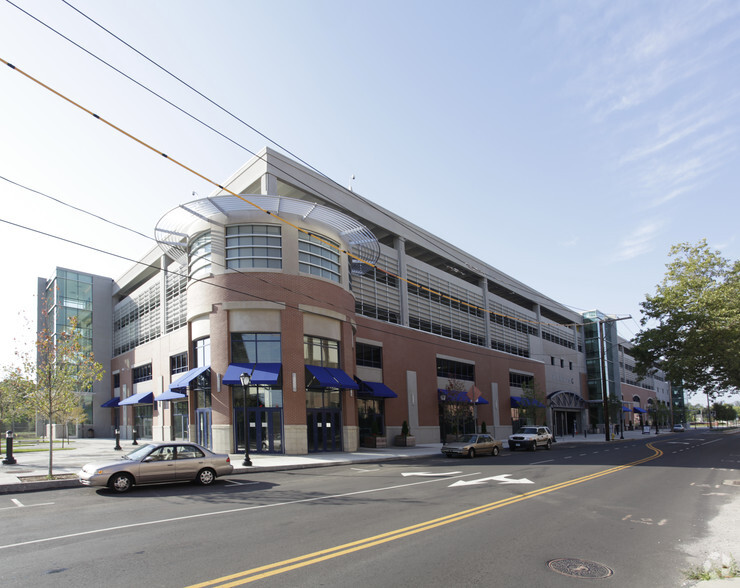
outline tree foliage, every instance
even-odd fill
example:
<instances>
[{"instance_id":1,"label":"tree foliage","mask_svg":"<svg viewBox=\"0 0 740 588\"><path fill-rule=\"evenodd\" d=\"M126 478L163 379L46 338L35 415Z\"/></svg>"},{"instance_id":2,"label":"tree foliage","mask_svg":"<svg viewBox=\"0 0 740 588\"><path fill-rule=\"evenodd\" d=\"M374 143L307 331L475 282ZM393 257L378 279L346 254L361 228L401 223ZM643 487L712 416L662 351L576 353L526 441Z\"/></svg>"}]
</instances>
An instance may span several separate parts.
<instances>
[{"instance_id":1,"label":"tree foliage","mask_svg":"<svg viewBox=\"0 0 740 588\"><path fill-rule=\"evenodd\" d=\"M72 415L80 417L81 393L88 391L94 382L103 378L103 367L94 360L93 354L83 349L81 334L76 322L73 318L69 328L55 334L46 329L40 330L37 336L35 357L29 354L19 355L21 367L17 369L18 376L26 390L25 399L26 408L31 412L43 416L51 424L66 423ZM53 461L53 435L49 434L49 462L48 475L52 477Z\"/></svg>"},{"instance_id":2,"label":"tree foliage","mask_svg":"<svg viewBox=\"0 0 740 588\"><path fill-rule=\"evenodd\" d=\"M11 423L31 417L32 413L29 409L27 401L27 396L30 390L29 382L23 377L20 369L7 368L7 372L0 384L0 430L4 431L7 428L11 428Z\"/></svg>"},{"instance_id":3,"label":"tree foliage","mask_svg":"<svg viewBox=\"0 0 740 588\"><path fill-rule=\"evenodd\" d=\"M647 295L642 307L641 330L636 337L633 352L637 361L637 373L644 376L652 366L658 366L665 371L669 381L683 384L686 389L715 396L736 391L740 386L740 264L721 257L720 252L711 249L703 239L697 244L682 243L671 247L670 255L673 259L667 266L666 274L653 295Z\"/></svg>"}]
</instances>

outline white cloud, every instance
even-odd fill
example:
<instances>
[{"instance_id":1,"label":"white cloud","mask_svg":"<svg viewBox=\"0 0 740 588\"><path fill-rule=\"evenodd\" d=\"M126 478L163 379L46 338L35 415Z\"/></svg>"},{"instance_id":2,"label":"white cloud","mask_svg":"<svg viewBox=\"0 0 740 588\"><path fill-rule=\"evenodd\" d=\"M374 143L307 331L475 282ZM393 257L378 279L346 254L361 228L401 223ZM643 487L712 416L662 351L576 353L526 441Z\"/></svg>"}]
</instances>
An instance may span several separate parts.
<instances>
[{"instance_id":1,"label":"white cloud","mask_svg":"<svg viewBox=\"0 0 740 588\"><path fill-rule=\"evenodd\" d=\"M653 240L661 231L664 223L661 221L645 222L633 230L633 231L623 238L613 256L613 261L627 261L649 252L653 249Z\"/></svg>"}]
</instances>

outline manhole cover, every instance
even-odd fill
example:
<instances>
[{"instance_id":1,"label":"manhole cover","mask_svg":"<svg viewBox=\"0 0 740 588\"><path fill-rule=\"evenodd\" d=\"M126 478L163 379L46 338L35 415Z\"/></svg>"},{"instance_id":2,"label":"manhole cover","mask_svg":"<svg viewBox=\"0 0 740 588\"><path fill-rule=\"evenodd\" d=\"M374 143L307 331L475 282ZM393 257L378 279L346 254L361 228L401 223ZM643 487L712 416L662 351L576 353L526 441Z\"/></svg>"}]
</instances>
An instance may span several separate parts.
<instances>
[{"instance_id":1,"label":"manhole cover","mask_svg":"<svg viewBox=\"0 0 740 588\"><path fill-rule=\"evenodd\" d=\"M613 574L612 570L606 566L597 562L590 561L572 558L562 558L549 561L547 566L552 570L564 575L581 578L598 579L609 577Z\"/></svg>"}]
</instances>

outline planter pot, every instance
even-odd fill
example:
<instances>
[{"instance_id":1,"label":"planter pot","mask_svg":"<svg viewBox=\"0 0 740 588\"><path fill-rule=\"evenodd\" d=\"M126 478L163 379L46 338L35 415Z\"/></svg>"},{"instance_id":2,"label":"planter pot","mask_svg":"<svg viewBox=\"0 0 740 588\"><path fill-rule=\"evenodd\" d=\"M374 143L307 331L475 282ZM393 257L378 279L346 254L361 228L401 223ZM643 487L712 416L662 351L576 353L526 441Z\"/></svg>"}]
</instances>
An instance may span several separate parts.
<instances>
[{"instance_id":1,"label":"planter pot","mask_svg":"<svg viewBox=\"0 0 740 588\"><path fill-rule=\"evenodd\" d=\"M399 435L395 437L395 446L401 446L412 447L416 445L415 441L415 437L411 435L405 436Z\"/></svg>"},{"instance_id":2,"label":"planter pot","mask_svg":"<svg viewBox=\"0 0 740 588\"><path fill-rule=\"evenodd\" d=\"M387 437L383 436L369 436L361 438L361 446L365 447L376 448L383 448L387 447Z\"/></svg>"}]
</instances>

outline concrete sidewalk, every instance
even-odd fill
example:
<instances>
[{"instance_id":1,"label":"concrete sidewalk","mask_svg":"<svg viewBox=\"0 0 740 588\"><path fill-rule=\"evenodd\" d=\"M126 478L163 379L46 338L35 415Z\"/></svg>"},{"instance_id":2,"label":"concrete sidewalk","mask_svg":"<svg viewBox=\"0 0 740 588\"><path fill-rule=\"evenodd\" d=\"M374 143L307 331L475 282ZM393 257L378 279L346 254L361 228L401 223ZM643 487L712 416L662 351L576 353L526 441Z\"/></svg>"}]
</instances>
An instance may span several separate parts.
<instances>
[{"instance_id":1,"label":"concrete sidewalk","mask_svg":"<svg viewBox=\"0 0 740 588\"><path fill-rule=\"evenodd\" d=\"M31 452L16 451L31 447L27 445L15 445L14 457L18 463L14 465L0 464L0 494L42 490L69 487L85 488L77 481L76 474L86 463L116 460L136 448L130 440L121 441L122 452L114 450L115 439L74 439L63 449L56 443L53 453L53 472L55 476L66 475L70 479L44 480L48 470L49 451L43 445L33 446L42 450ZM399 460L441 455L441 442L410 447L392 447L381 449L362 448L355 452L318 453L306 455L251 454L252 467L242 466L244 454L230 454L235 474L286 470L350 464L354 463ZM606 443L604 433L561 437L556 438L556 447L573 443ZM624 441L617 436L610 442L614 443L637 439L660 438L673 433L662 431L656 436L654 429L649 435L636 431L624 431ZM140 440L139 444L145 444L147 440Z\"/></svg>"}]
</instances>

